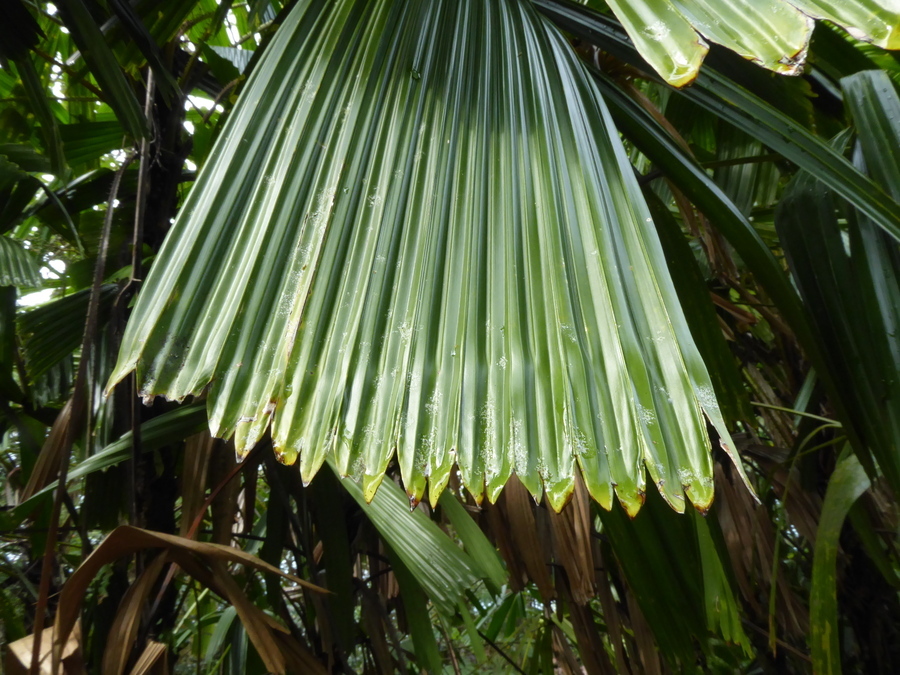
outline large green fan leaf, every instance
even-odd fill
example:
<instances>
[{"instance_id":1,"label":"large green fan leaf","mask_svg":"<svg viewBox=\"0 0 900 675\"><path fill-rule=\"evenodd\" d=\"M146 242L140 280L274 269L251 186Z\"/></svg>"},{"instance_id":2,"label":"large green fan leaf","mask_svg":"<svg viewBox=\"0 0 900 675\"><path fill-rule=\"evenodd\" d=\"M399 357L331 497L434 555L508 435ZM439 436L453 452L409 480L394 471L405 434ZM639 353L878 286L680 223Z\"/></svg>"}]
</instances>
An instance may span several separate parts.
<instances>
[{"instance_id":1,"label":"large green fan leaf","mask_svg":"<svg viewBox=\"0 0 900 675\"><path fill-rule=\"evenodd\" d=\"M457 462L462 480L475 497L494 500L513 471L537 498L544 491L556 509L571 495L577 463L594 498L609 509L614 491L632 515L640 508L645 490L644 466L670 505L682 510L685 496L704 509L713 496L705 413L728 442L709 378L682 316L646 204L596 87L561 35L521 0L418 2L300 1L268 47L146 281L126 331L113 383L137 367L142 394L180 399L207 391L211 432L246 452L271 425L275 445L285 462L298 461L307 482L331 454L340 472L360 477L370 500L395 452L410 499L437 499Z\"/></svg>"}]
</instances>

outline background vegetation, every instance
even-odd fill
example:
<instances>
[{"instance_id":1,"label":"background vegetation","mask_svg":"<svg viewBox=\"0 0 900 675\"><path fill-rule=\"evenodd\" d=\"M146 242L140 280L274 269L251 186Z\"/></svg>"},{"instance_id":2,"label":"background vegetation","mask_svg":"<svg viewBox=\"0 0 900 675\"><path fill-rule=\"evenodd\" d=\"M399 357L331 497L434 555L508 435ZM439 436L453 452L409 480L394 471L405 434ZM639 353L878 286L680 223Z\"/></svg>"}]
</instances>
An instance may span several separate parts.
<instances>
[{"instance_id":1,"label":"background vegetation","mask_svg":"<svg viewBox=\"0 0 900 675\"><path fill-rule=\"evenodd\" d=\"M556 0L534 0L532 4L561 29L590 69L624 142L665 252L672 280L758 500L745 487L725 452L713 450L716 498L707 514L673 512L654 488L634 520L616 502L608 512L592 501L579 478L568 506L558 514L513 477L494 504L476 502L454 472L436 505L410 508L395 461L370 505L359 485L326 467L306 486L297 469L277 462L268 435L238 464L231 444L210 437L203 398L142 403L131 375L103 397L136 293L252 73L292 6L275 1L6 3L0 33L0 467L5 488L0 516L0 642L8 646L51 620L63 634L79 623L72 641L91 672L205 672L780 672L898 672L900 665L896 496L900 487L900 294L897 237L900 232L900 66L896 54L856 39L831 22L816 22L805 64L794 77L777 75L714 45L692 87L673 89L646 63L604 2L591 2L594 11Z\"/></svg>"}]
</instances>

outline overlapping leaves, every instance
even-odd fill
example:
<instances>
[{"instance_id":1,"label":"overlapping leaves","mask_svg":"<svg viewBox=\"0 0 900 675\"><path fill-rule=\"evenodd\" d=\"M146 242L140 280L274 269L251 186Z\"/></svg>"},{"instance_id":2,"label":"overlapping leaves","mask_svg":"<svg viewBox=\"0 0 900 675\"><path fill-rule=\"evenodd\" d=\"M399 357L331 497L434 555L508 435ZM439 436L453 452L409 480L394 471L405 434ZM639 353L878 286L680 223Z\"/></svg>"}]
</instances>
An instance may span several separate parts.
<instances>
[{"instance_id":1,"label":"overlapping leaves","mask_svg":"<svg viewBox=\"0 0 900 675\"><path fill-rule=\"evenodd\" d=\"M493 500L514 471L535 497L545 490L556 509L571 495L577 463L593 496L609 508L614 491L632 514L643 502L645 466L670 505L683 509L683 490L702 509L713 496L704 414L723 427L706 370L684 324L644 200L597 90L560 34L523 2L378 2L309 0L296 6L258 67L149 276L128 326L113 383L137 366L142 393L179 399L207 391L212 434L234 437L239 452L251 448L272 423L273 439L285 462L299 458L303 480L309 480L331 453L341 473L361 476L370 499L395 452L411 499L438 498L456 462L468 490Z\"/></svg>"},{"instance_id":2,"label":"overlapping leaves","mask_svg":"<svg viewBox=\"0 0 900 675\"><path fill-rule=\"evenodd\" d=\"M826 186L809 174L799 174L790 185L776 215L776 223L797 286L810 309L829 369L852 395L842 392L839 399L849 414L848 423L858 438L854 447L860 457L866 458L870 452L895 491L900 491L900 429L896 420L900 411L900 353L896 338L900 310L900 248L897 241L878 229L866 215L854 210L844 213L845 207ZM845 98L854 118L860 138L855 162L895 196L900 196L896 181L900 171L900 158L896 150L900 132L900 99L884 72L864 71L842 80Z\"/></svg>"},{"instance_id":3,"label":"overlapping leaves","mask_svg":"<svg viewBox=\"0 0 900 675\"><path fill-rule=\"evenodd\" d=\"M900 12L897 5L889 0L844 0L837 2L809 0L607 0L610 6L642 55L666 81L675 86L682 86L694 80L708 50L708 41L720 44L769 69L786 74L797 74L803 66L811 37L814 19L826 19L844 28L856 37L889 49L900 49Z\"/></svg>"}]
</instances>

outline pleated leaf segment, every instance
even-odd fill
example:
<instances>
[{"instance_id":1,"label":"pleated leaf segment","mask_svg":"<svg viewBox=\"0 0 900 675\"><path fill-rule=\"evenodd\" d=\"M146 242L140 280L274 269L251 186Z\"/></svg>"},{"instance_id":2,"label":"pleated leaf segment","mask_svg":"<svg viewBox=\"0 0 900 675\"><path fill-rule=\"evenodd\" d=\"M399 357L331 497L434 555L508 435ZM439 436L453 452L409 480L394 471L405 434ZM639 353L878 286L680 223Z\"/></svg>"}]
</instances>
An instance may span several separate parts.
<instances>
[{"instance_id":1,"label":"pleated leaf segment","mask_svg":"<svg viewBox=\"0 0 900 675\"><path fill-rule=\"evenodd\" d=\"M695 79L712 42L719 44L768 69L785 74L799 74L804 67L815 19L824 19L841 26L857 39L865 40L887 49L900 49L900 4L895 0L606 0L608 4L628 33L640 53L669 84L682 87Z\"/></svg>"},{"instance_id":2,"label":"pleated leaf segment","mask_svg":"<svg viewBox=\"0 0 900 675\"><path fill-rule=\"evenodd\" d=\"M682 511L686 497L702 510L713 498L712 469L704 412L727 445L728 437L705 369L682 316L649 213L620 140L597 90L562 35L521 0L308 0L297 5L266 50L154 264L127 327L113 384L136 367L142 395L178 399L206 392L211 434L234 438L239 454L249 451L271 425L275 449L288 464L297 460L307 482L330 456L341 473L360 479L370 500L395 453L410 500L437 499L457 465L463 484L478 499L494 500L514 471L537 499L545 492L552 507L561 509L573 490L577 466L593 498L610 509L614 492L631 514L642 505L647 472L671 506Z\"/></svg>"}]
</instances>

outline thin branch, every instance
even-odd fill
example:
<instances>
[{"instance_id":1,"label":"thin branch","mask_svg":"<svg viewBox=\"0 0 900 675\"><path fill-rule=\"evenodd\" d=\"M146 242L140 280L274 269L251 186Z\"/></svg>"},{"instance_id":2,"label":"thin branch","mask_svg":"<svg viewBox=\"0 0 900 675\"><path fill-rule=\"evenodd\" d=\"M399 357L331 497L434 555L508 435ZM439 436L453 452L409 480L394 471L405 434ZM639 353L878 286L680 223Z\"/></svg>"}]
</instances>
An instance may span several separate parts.
<instances>
[{"instance_id":1,"label":"thin branch","mask_svg":"<svg viewBox=\"0 0 900 675\"><path fill-rule=\"evenodd\" d=\"M106 98L102 92L96 87L86 80L87 70L77 71L73 68L65 63L59 61L49 54L33 47L32 51L45 60L58 67L68 75L78 80L78 84L84 87L93 93L101 101L106 102Z\"/></svg>"},{"instance_id":2,"label":"thin branch","mask_svg":"<svg viewBox=\"0 0 900 675\"><path fill-rule=\"evenodd\" d=\"M56 193L52 190L41 180L35 177L41 188L47 196L58 208L72 232L78 249L82 255L86 255L82 242L75 225L70 215Z\"/></svg>"},{"instance_id":3,"label":"thin branch","mask_svg":"<svg viewBox=\"0 0 900 675\"><path fill-rule=\"evenodd\" d=\"M101 102L101 100L94 96L88 97L89 96L64 97L48 96L46 99L59 102L81 102L94 103ZM0 103L25 103L31 101L26 97L5 97L0 99Z\"/></svg>"},{"instance_id":4,"label":"thin branch","mask_svg":"<svg viewBox=\"0 0 900 675\"><path fill-rule=\"evenodd\" d=\"M817 415L789 408L778 406L757 401L751 401L751 404L759 407L787 413L794 415L805 417L823 422L830 425L833 425L837 428L841 428L841 424L836 420L831 419Z\"/></svg>"},{"instance_id":5,"label":"thin branch","mask_svg":"<svg viewBox=\"0 0 900 675\"><path fill-rule=\"evenodd\" d=\"M453 647L452 641L446 628L443 618L439 616L438 617L440 631L444 637L448 652L450 656L451 662L455 675L461 675L459 664L457 658L456 653Z\"/></svg>"},{"instance_id":6,"label":"thin branch","mask_svg":"<svg viewBox=\"0 0 900 675\"><path fill-rule=\"evenodd\" d=\"M233 80L226 84L216 96L209 110L203 115L202 120L204 124L208 123L213 113L216 112L216 107L225 95L235 87L242 80L242 76ZM198 108L194 106L196 110Z\"/></svg>"},{"instance_id":7,"label":"thin branch","mask_svg":"<svg viewBox=\"0 0 900 675\"><path fill-rule=\"evenodd\" d=\"M266 538L260 536L238 532L232 532L230 537L237 539L241 539L260 542L265 542ZM291 543L285 541L282 545L284 549L290 551L296 555L304 556L303 552ZM198 532L205 535L211 535L215 534L215 531L211 529L203 529Z\"/></svg>"},{"instance_id":8,"label":"thin branch","mask_svg":"<svg viewBox=\"0 0 900 675\"><path fill-rule=\"evenodd\" d=\"M699 163L702 168L707 169L723 168L733 166L745 165L777 161L783 157L777 154L768 154L755 156L714 161ZM652 181L665 175L661 169L653 169L653 170L639 177L639 183L643 185Z\"/></svg>"},{"instance_id":9,"label":"thin branch","mask_svg":"<svg viewBox=\"0 0 900 675\"><path fill-rule=\"evenodd\" d=\"M146 135L141 141L139 150L140 156L132 244L131 275L122 292L139 282L142 275L141 267L144 226L148 193L150 139ZM137 378L134 372L129 376L130 384L130 423L132 434L132 454L128 469L130 486L129 515L131 524L137 526L137 470L142 453L141 430L141 403L137 394ZM148 67L145 97L144 116L150 126L153 127L153 102L155 91L155 77L152 68Z\"/></svg>"},{"instance_id":10,"label":"thin branch","mask_svg":"<svg viewBox=\"0 0 900 675\"><path fill-rule=\"evenodd\" d=\"M111 188L98 251L82 342L81 357L70 401L71 406L69 419L66 421L59 461L58 482L50 517L49 528L42 565L38 599L35 611L33 648L30 672L35 675L39 672L41 638L48 603L53 564L57 542L60 515L65 496L71 449L84 417L90 407L87 402L88 390L86 383L91 351L96 335L99 313L100 291L103 280L115 205L121 181L127 168L135 156L132 152L115 174ZM58 672L61 655L55 645L52 657L52 673Z\"/></svg>"},{"instance_id":11,"label":"thin branch","mask_svg":"<svg viewBox=\"0 0 900 675\"><path fill-rule=\"evenodd\" d=\"M235 44L240 45L248 41L256 35L262 36L265 32L267 32L275 26L273 20L262 24L256 29L244 35L239 37Z\"/></svg>"},{"instance_id":12,"label":"thin branch","mask_svg":"<svg viewBox=\"0 0 900 675\"><path fill-rule=\"evenodd\" d=\"M63 495L64 504L74 524L74 530L78 533L81 540L81 557L83 561L93 550L87 531L86 525L83 520L79 518L75 504L67 490Z\"/></svg>"},{"instance_id":13,"label":"thin branch","mask_svg":"<svg viewBox=\"0 0 900 675\"><path fill-rule=\"evenodd\" d=\"M363 583L358 583L357 587L361 597L361 601L368 601L371 605L378 613L382 622L386 629L387 635L393 646L399 663L398 672L408 672L408 667L397 629L391 620L389 614L383 605L379 596L375 591L369 588Z\"/></svg>"},{"instance_id":14,"label":"thin branch","mask_svg":"<svg viewBox=\"0 0 900 675\"><path fill-rule=\"evenodd\" d=\"M255 465L255 457L269 444L263 443L258 443L242 462L238 463L212 491L205 501L185 536L188 539L194 539L206 514L208 508L221 491L233 478L239 474L248 466ZM173 562L169 567L166 577L160 587L150 611L149 616L154 617L162 601L164 595L175 574L177 567Z\"/></svg>"},{"instance_id":15,"label":"thin branch","mask_svg":"<svg viewBox=\"0 0 900 675\"><path fill-rule=\"evenodd\" d=\"M139 281L142 274L141 264L142 258L141 254L147 202L149 191L148 181L150 161L150 137L144 137L141 141L139 166L132 246L132 271L129 283L133 281ZM149 124L153 126L153 107L155 91L155 76L153 70L148 67L144 115Z\"/></svg>"},{"instance_id":16,"label":"thin branch","mask_svg":"<svg viewBox=\"0 0 900 675\"><path fill-rule=\"evenodd\" d=\"M776 637L775 642L781 647L803 660L810 663L812 662L810 657L791 645ZM743 618L742 623L766 638L769 638L769 633L762 628Z\"/></svg>"},{"instance_id":17,"label":"thin branch","mask_svg":"<svg viewBox=\"0 0 900 675\"><path fill-rule=\"evenodd\" d=\"M502 649L491 640L481 631L476 629L479 636L486 642L519 673L523 675L527 675Z\"/></svg>"}]
</instances>

